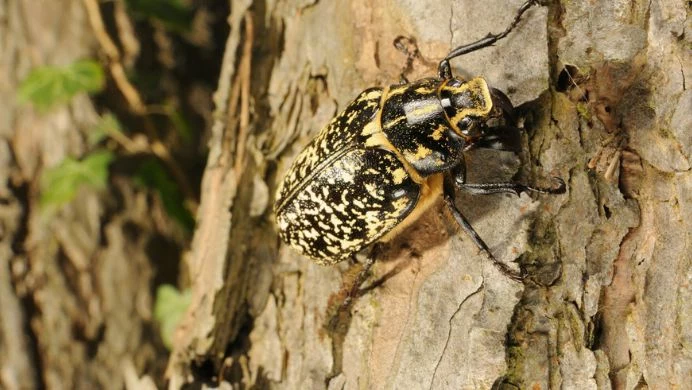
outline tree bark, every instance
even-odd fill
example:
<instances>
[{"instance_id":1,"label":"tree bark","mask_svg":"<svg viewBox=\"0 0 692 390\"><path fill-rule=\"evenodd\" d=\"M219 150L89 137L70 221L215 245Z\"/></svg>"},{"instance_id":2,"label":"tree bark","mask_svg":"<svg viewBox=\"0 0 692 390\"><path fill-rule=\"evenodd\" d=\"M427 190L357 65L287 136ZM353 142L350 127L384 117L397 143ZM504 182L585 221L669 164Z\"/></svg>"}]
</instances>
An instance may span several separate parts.
<instances>
[{"instance_id":1,"label":"tree bark","mask_svg":"<svg viewBox=\"0 0 692 390\"><path fill-rule=\"evenodd\" d=\"M682 0L549 2L530 11L513 33L493 47L454 60L455 75L480 75L510 96L524 118L527 146L520 163L512 155L480 153L470 158L471 178L500 180L512 177L535 183L555 174L568 182L568 193L560 196L472 197L461 195L457 203L501 261L518 263L530 272L524 283L513 282L498 272L457 229L441 204L385 247L368 284L378 284L358 299L350 317L328 328L342 286L354 276L347 263L332 267L318 267L277 241L271 208L272 192L295 155L325 123L366 87L397 83L407 59L391 45L399 34L414 38L423 58L414 58L410 79L435 75L435 64L452 48L506 28L522 1L457 2L358 1L348 2L250 3L233 1L229 51L242 57L241 42L248 37L248 21L253 22L252 76L222 80L249 84L254 113L246 128L251 134L230 156L246 148L241 170L219 164L221 152L209 159L202 200L201 225L194 240L192 257L194 301L169 370L175 384L183 383L191 367L220 367L218 379L245 387L316 388L490 388L493 384L509 388L683 388L692 374L689 350L690 308L687 304L690 269L690 95L684 84L690 69L688 6ZM245 139L223 131L230 124L220 122L212 150L225 138ZM243 58L225 63L235 75L243 65Z\"/></svg>"}]
</instances>

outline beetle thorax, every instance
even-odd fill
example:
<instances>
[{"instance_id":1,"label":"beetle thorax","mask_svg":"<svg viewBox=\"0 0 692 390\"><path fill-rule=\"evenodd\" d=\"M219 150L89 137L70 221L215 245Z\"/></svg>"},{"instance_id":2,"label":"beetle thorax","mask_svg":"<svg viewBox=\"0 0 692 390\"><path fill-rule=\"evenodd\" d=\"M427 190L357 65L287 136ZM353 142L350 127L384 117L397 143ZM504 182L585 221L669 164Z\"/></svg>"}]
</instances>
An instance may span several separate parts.
<instances>
[{"instance_id":1,"label":"beetle thorax","mask_svg":"<svg viewBox=\"0 0 692 390\"><path fill-rule=\"evenodd\" d=\"M464 139L450 125L439 97L441 83L440 79L422 79L409 84L392 86L384 93L381 116L381 128L386 137L400 155L419 175L426 177L435 173L444 171L457 164L465 144Z\"/></svg>"}]
</instances>

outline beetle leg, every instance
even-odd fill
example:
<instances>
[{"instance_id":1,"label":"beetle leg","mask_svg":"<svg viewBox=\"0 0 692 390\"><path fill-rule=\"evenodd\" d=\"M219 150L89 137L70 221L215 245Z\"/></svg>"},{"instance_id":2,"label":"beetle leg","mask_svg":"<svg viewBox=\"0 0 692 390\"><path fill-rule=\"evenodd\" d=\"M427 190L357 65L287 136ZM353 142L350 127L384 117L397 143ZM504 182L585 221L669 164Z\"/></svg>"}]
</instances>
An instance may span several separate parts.
<instances>
[{"instance_id":1,"label":"beetle leg","mask_svg":"<svg viewBox=\"0 0 692 390\"><path fill-rule=\"evenodd\" d=\"M348 293L341 305L339 310L345 310L351 306L354 298L358 296L361 285L365 282L381 248L381 244L375 243L369 253L363 265L361 270L348 289Z\"/></svg>"},{"instance_id":2,"label":"beetle leg","mask_svg":"<svg viewBox=\"0 0 692 390\"><path fill-rule=\"evenodd\" d=\"M497 126L484 129L483 131L483 135L478 141L473 144L473 148L482 148L505 151L511 151L516 153L520 153L522 149L520 129L512 126Z\"/></svg>"},{"instance_id":3,"label":"beetle leg","mask_svg":"<svg viewBox=\"0 0 692 390\"><path fill-rule=\"evenodd\" d=\"M460 46L451 51L439 64L438 71L440 78L445 79L451 78L451 73L449 61L454 58L492 45L509 34L516 26L519 22L522 16L528 9L537 4L537 0L527 0L519 9L512 23L500 34L492 34L490 33L485 37L474 42Z\"/></svg>"},{"instance_id":4,"label":"beetle leg","mask_svg":"<svg viewBox=\"0 0 692 390\"><path fill-rule=\"evenodd\" d=\"M455 183L457 187L464 191L474 195L484 195L500 193L511 193L517 195L521 194L523 192L534 192L548 194L561 194L566 192L566 186L565 181L558 177L552 178L559 184L555 187L546 188L542 187L535 187L517 183L488 183L468 184L463 182L459 182L459 178L455 179Z\"/></svg>"},{"instance_id":5,"label":"beetle leg","mask_svg":"<svg viewBox=\"0 0 692 390\"><path fill-rule=\"evenodd\" d=\"M561 194L566 192L566 185L563 179L556 177L552 178L557 182L557 186L548 188L530 186L518 183L506 182L508 183L473 183L475 184L466 183L466 170L464 158L462 154L459 164L452 169L451 173L453 180L453 185L446 180L445 187L445 194L453 194L453 188L447 187L456 187L468 193L475 195L485 195L501 193L511 193L518 196L523 192L533 192L549 194Z\"/></svg>"},{"instance_id":6,"label":"beetle leg","mask_svg":"<svg viewBox=\"0 0 692 390\"><path fill-rule=\"evenodd\" d=\"M522 281L523 277L523 274L519 274L510 269L507 265L497 260L490 251L488 247L466 219L456 207L454 200L453 189L449 190L449 186L445 186L444 200L455 220L464 231L468 234L475 244L493 263L503 274L512 279L518 281Z\"/></svg>"},{"instance_id":7,"label":"beetle leg","mask_svg":"<svg viewBox=\"0 0 692 390\"><path fill-rule=\"evenodd\" d=\"M451 176L445 176L444 193L444 200L448 208L458 225L466 232L476 245L493 263L503 274L514 280L519 281L523 280L523 274L518 274L512 270L505 264L497 260L491 252L487 245L477 233L463 215L457 208L454 201L455 197L454 186L464 185L466 169L463 157L460 164L455 167L452 172L454 176L453 181Z\"/></svg>"},{"instance_id":8,"label":"beetle leg","mask_svg":"<svg viewBox=\"0 0 692 390\"><path fill-rule=\"evenodd\" d=\"M417 45L414 39L410 37L402 36L397 36L393 42L393 46L399 51L406 55L406 63L400 74L400 84L403 85L410 83L406 75L412 71L413 67L413 60L420 55Z\"/></svg>"}]
</instances>

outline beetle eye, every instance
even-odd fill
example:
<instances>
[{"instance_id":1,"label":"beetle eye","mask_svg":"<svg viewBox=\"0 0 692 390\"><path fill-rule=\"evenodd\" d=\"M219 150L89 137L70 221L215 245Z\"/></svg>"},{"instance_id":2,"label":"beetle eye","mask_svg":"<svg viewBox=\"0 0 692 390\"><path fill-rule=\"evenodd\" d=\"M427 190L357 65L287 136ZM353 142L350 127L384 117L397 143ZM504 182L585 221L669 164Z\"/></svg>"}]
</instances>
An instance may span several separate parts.
<instances>
[{"instance_id":1,"label":"beetle eye","mask_svg":"<svg viewBox=\"0 0 692 390\"><path fill-rule=\"evenodd\" d=\"M464 117L457 123L457 127L458 127L460 131L465 132L471 127L472 123L471 119L468 117Z\"/></svg>"},{"instance_id":2,"label":"beetle eye","mask_svg":"<svg viewBox=\"0 0 692 390\"><path fill-rule=\"evenodd\" d=\"M471 137L475 137L480 135L476 125L476 121L470 117L466 116L460 120L457 124L458 129L463 135Z\"/></svg>"},{"instance_id":3,"label":"beetle eye","mask_svg":"<svg viewBox=\"0 0 692 390\"><path fill-rule=\"evenodd\" d=\"M447 84L447 86L455 88L461 87L462 83L460 80L456 79L451 79Z\"/></svg>"}]
</instances>

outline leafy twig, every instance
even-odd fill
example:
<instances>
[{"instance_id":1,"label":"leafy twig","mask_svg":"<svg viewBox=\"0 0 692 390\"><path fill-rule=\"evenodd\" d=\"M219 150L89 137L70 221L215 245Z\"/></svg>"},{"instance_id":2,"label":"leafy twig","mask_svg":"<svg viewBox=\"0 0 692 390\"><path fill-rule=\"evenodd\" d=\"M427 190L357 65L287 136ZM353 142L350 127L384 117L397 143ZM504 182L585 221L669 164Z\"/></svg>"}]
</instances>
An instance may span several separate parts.
<instances>
[{"instance_id":1,"label":"leafy twig","mask_svg":"<svg viewBox=\"0 0 692 390\"><path fill-rule=\"evenodd\" d=\"M148 111L138 91L127 78L121 59L120 52L106 30L97 0L83 0L91 26L103 51L107 58L109 71L118 89L122 93L132 112L144 117L144 129L149 138L148 151L164 162L177 181L186 199L186 205L193 214L197 206L192 189L183 170L172 158L166 146L157 139L154 125L148 117ZM129 150L135 143L131 141L126 143L123 138L119 137L113 139Z\"/></svg>"}]
</instances>

